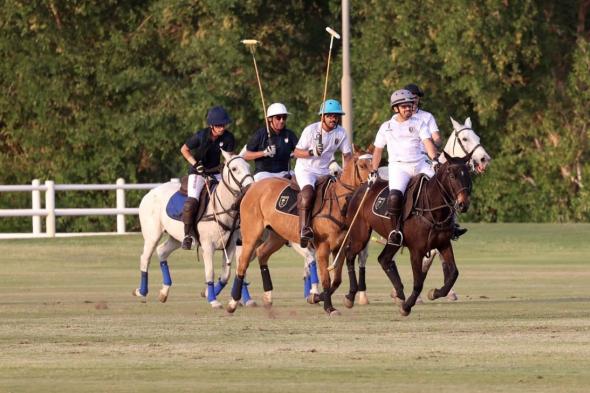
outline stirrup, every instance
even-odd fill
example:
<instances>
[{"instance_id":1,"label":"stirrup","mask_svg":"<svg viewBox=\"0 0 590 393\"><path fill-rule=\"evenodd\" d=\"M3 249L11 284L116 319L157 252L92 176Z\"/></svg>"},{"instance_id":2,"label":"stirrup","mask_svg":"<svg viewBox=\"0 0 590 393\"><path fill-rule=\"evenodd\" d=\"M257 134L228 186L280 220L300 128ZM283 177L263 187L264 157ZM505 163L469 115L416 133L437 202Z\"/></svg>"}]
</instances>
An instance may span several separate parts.
<instances>
[{"instance_id":1,"label":"stirrup","mask_svg":"<svg viewBox=\"0 0 590 393\"><path fill-rule=\"evenodd\" d=\"M192 247L193 240L192 236L188 235L186 235L183 240L181 248L185 250L190 250Z\"/></svg>"},{"instance_id":2,"label":"stirrup","mask_svg":"<svg viewBox=\"0 0 590 393\"><path fill-rule=\"evenodd\" d=\"M451 240L455 241L459 239L459 237L465 234L468 230L467 228L463 228L456 226L454 229L453 234L451 238Z\"/></svg>"},{"instance_id":3,"label":"stirrup","mask_svg":"<svg viewBox=\"0 0 590 393\"><path fill-rule=\"evenodd\" d=\"M390 245L401 247L403 242L403 234L400 230L394 229L389 233L387 241L387 244Z\"/></svg>"},{"instance_id":4,"label":"stirrup","mask_svg":"<svg viewBox=\"0 0 590 393\"><path fill-rule=\"evenodd\" d=\"M301 232L300 239L300 246L303 248L307 248L309 242L313 240L314 236L313 231L310 227L304 227Z\"/></svg>"}]
</instances>

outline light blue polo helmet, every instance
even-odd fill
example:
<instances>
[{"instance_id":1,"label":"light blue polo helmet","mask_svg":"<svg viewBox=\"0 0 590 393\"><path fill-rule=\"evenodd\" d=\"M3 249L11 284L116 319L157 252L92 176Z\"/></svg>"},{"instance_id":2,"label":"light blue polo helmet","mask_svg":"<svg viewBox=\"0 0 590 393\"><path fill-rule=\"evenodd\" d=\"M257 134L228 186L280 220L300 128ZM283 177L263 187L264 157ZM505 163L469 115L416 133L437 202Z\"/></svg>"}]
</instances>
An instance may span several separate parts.
<instances>
[{"instance_id":1,"label":"light blue polo helmet","mask_svg":"<svg viewBox=\"0 0 590 393\"><path fill-rule=\"evenodd\" d=\"M322 109L324 114L336 114L345 115L345 114L342 109L341 104L336 100L332 99L328 99L322 105L318 113L320 116L322 113Z\"/></svg>"}]
</instances>

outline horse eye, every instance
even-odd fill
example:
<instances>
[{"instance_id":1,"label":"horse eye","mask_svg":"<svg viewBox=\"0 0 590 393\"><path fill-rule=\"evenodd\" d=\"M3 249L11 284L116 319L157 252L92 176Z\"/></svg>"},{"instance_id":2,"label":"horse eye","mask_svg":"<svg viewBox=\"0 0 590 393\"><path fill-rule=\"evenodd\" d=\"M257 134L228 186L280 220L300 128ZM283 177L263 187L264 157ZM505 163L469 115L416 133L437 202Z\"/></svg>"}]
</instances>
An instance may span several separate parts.
<instances>
[{"instance_id":1,"label":"horse eye","mask_svg":"<svg viewBox=\"0 0 590 393\"><path fill-rule=\"evenodd\" d=\"M235 168L232 168L233 173L234 172L238 169L234 167Z\"/></svg>"},{"instance_id":2,"label":"horse eye","mask_svg":"<svg viewBox=\"0 0 590 393\"><path fill-rule=\"evenodd\" d=\"M466 138L461 139L465 142L466 142L469 140Z\"/></svg>"}]
</instances>

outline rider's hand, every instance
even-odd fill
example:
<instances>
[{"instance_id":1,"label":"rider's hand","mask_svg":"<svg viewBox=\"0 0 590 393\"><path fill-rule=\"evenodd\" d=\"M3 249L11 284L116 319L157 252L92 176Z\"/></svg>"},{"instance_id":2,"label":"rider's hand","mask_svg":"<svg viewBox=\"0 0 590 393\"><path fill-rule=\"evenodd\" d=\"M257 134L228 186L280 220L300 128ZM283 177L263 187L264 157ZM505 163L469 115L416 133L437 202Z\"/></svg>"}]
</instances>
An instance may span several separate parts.
<instances>
[{"instance_id":1,"label":"rider's hand","mask_svg":"<svg viewBox=\"0 0 590 393\"><path fill-rule=\"evenodd\" d=\"M274 157L276 153L276 145L269 145L264 151L264 157Z\"/></svg>"},{"instance_id":2,"label":"rider's hand","mask_svg":"<svg viewBox=\"0 0 590 393\"><path fill-rule=\"evenodd\" d=\"M431 164L432 168L436 174L441 164L440 163L436 157L435 159L433 159Z\"/></svg>"},{"instance_id":3,"label":"rider's hand","mask_svg":"<svg viewBox=\"0 0 590 393\"><path fill-rule=\"evenodd\" d=\"M195 170L197 174L202 175L205 173L205 168L203 164L199 161L193 165L193 169Z\"/></svg>"},{"instance_id":4,"label":"rider's hand","mask_svg":"<svg viewBox=\"0 0 590 393\"><path fill-rule=\"evenodd\" d=\"M315 148L310 149L309 152L310 156L314 156L319 157L323 152L323 145L322 143L318 143L313 147Z\"/></svg>"},{"instance_id":5,"label":"rider's hand","mask_svg":"<svg viewBox=\"0 0 590 393\"><path fill-rule=\"evenodd\" d=\"M342 169L335 160L332 160L329 165L330 174L335 177L339 175L342 171Z\"/></svg>"},{"instance_id":6,"label":"rider's hand","mask_svg":"<svg viewBox=\"0 0 590 393\"><path fill-rule=\"evenodd\" d=\"M368 175L367 182L369 187L371 187L376 181L378 177L378 171L374 170Z\"/></svg>"}]
</instances>

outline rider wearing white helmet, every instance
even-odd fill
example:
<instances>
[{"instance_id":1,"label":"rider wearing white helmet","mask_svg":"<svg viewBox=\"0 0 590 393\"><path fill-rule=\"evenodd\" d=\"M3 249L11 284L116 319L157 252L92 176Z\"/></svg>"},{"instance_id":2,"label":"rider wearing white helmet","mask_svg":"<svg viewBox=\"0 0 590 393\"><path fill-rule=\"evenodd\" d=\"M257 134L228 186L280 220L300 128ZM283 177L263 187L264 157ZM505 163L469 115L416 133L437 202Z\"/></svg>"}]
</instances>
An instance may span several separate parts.
<instances>
[{"instance_id":1,"label":"rider wearing white helmet","mask_svg":"<svg viewBox=\"0 0 590 393\"><path fill-rule=\"evenodd\" d=\"M313 232L310 226L310 211L314 198L314 188L317 179L321 176L330 174L329 165L336 151L342 151L344 167L348 164L352 156L352 149L351 144L347 137L345 129L339 125L341 117L344 113L338 100L328 99L322 105L319 112L320 121L309 125L304 129L294 152L297 159L295 170L296 180L301 190L298 196L297 205L299 212L301 235L300 243L303 248L307 247L309 241L313 239Z\"/></svg>"},{"instance_id":2,"label":"rider wearing white helmet","mask_svg":"<svg viewBox=\"0 0 590 393\"><path fill-rule=\"evenodd\" d=\"M269 130L264 126L255 131L249 140L246 147L246 151L243 157L247 160L255 160L255 170L254 179L257 181L269 177L285 177L290 174L289 169L289 164L292 153L297 145L298 139L294 132L286 127L288 115L290 114L284 104L280 103L273 103L268 107L266 115L268 120Z\"/></svg>"},{"instance_id":3,"label":"rider wearing white helmet","mask_svg":"<svg viewBox=\"0 0 590 393\"><path fill-rule=\"evenodd\" d=\"M377 173L382 155L383 149L387 146L389 162L389 182L388 211L394 228L388 236L388 244L401 245L404 238L400 230L403 195L411 178L420 173L430 176L434 176L434 170L429 164L421 149L422 142L430 158L435 163L439 163L436 159L438 154L425 123L413 115L415 100L414 94L407 90L403 89L394 92L391 97L391 108L395 114L391 119L383 123L379 129L374 142L375 147L372 160L373 170L369 177L369 184L373 184L377 177Z\"/></svg>"}]
</instances>

